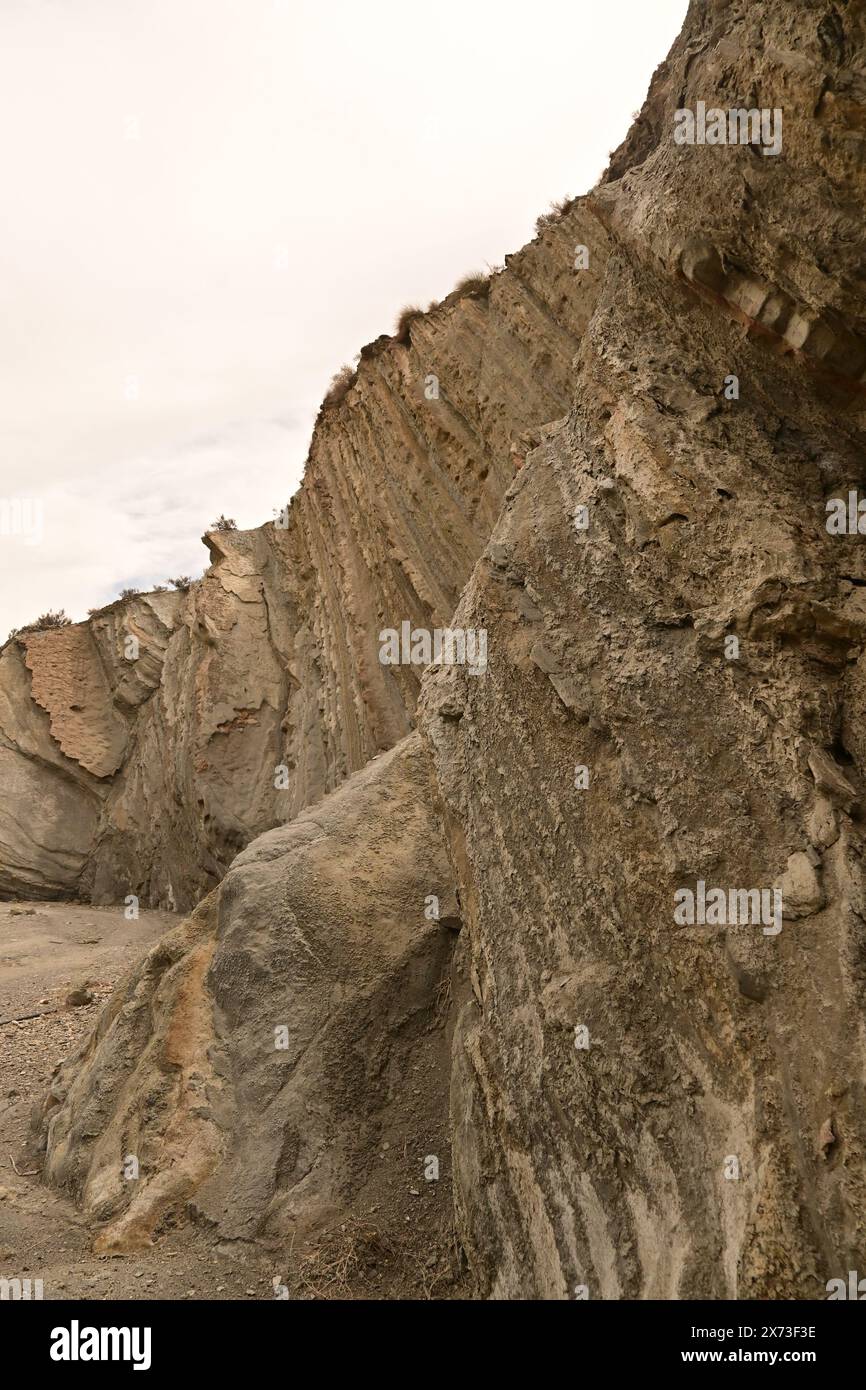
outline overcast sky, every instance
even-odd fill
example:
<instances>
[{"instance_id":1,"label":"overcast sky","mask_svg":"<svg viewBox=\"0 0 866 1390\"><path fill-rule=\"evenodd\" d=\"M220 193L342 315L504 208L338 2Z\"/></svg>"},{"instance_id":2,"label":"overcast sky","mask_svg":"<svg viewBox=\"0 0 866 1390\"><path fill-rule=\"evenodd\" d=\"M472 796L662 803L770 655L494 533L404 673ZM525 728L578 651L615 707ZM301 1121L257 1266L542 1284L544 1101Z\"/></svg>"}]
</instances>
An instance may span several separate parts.
<instances>
[{"instance_id":1,"label":"overcast sky","mask_svg":"<svg viewBox=\"0 0 866 1390\"><path fill-rule=\"evenodd\" d=\"M498 262L532 237L535 217L553 200L593 185L683 22L687 0L221 0L0 0L0 138L3 212L0 233L0 503L32 498L43 506L43 535L0 535L0 636L47 609L63 607L77 620L128 585L145 588L178 573L200 574L208 561L200 533L222 511L246 528L268 520L298 486L317 406L334 372L379 333L390 331L401 305L443 297L463 274Z\"/></svg>"}]
</instances>

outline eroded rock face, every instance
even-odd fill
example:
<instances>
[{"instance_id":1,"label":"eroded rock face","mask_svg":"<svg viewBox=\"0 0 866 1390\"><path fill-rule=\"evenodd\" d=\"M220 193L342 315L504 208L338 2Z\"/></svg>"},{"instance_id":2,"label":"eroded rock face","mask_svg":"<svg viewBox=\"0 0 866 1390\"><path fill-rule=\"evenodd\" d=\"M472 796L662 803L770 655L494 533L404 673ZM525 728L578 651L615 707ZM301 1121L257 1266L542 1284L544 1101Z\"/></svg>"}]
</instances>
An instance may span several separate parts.
<instances>
[{"instance_id":1,"label":"eroded rock face","mask_svg":"<svg viewBox=\"0 0 866 1390\"><path fill-rule=\"evenodd\" d=\"M594 1297L825 1297L825 1281L857 1266L864 1240L863 1004L864 900L862 871L864 540L827 534L826 498L864 483L862 360L850 345L864 330L863 7L693 4L685 33L657 77L645 113L593 202L615 239L605 285L581 352L577 404L565 428L529 458L454 619L489 630L489 671L483 681L441 670L424 683L422 729L434 758L464 910L473 992L461 1011L452 1085L457 1215L472 1265L493 1297L569 1297L581 1285ZM724 108L746 105L784 109L784 149L778 159L744 148L676 146L673 112L701 101ZM677 924L674 895L701 882L729 890L781 889L787 905L779 923ZM724 394L730 376L739 378L739 398ZM580 507L588 508L588 530L574 525Z\"/></svg>"},{"instance_id":2,"label":"eroded rock face","mask_svg":"<svg viewBox=\"0 0 866 1390\"><path fill-rule=\"evenodd\" d=\"M0 650L0 765L3 792L0 802L0 894L51 898L73 894L80 884L99 834L100 823L116 776L134 747L137 724L161 677L165 652L177 620L180 594L152 594L115 606L86 624L21 635ZM138 658L133 664L124 656L130 636L138 642Z\"/></svg>"},{"instance_id":3,"label":"eroded rock face","mask_svg":"<svg viewBox=\"0 0 866 1390\"><path fill-rule=\"evenodd\" d=\"M418 667L380 665L378 633L407 621L424 628L445 626L499 511L504 491L545 423L567 412L573 393L571 364L592 309L598 279L574 275L575 246L586 243L597 266L605 259L606 232L579 202L493 278L485 292L451 296L438 309L412 321L407 342L384 338L364 349L354 384L342 402L323 411L314 434L304 482L279 525L206 536L213 565L187 594L152 594L113 606L84 625L25 636L5 647L0 661L0 756L8 766L0 815L0 893L75 894L106 903L134 894L147 904L186 909L220 880L235 854L260 832L290 820L411 731L419 684ZM138 656L126 656L128 636L139 638Z\"/></svg>"},{"instance_id":4,"label":"eroded rock face","mask_svg":"<svg viewBox=\"0 0 866 1390\"><path fill-rule=\"evenodd\" d=\"M442 883L443 916L462 926L453 968L451 1119L457 1227L482 1297L825 1297L826 1281L857 1267L864 1240L864 660L864 538L828 532L826 502L863 486L864 240L863 7L696 2L639 120L587 205L612 244L576 277L582 306L598 301L585 333L562 336L566 247L593 239L560 222L451 327L434 315L413 325L411 346L372 350L340 411L322 423L290 529L228 538L209 577L188 598L149 709L154 743L175 749L179 805L194 850L173 849L179 827L119 833L106 866L151 833L154 847L202 864L201 824L222 806L208 873L273 805L240 812L261 790L274 719L292 747L292 813L409 729L418 685L411 668L378 669L371 633L404 617L487 631L488 669L429 668L419 708L420 730L293 822L262 835L237 858L218 894L152 955L108 1009L84 1055L61 1070L49 1109L48 1171L105 1221L104 1248L152 1238L164 1214L186 1204L231 1237L281 1237L337 1215L367 1190L375 1148L406 1067L447 1035L432 1024L453 938L421 910ZM674 143L675 112L698 105L782 109L783 151ZM501 451L517 438L504 410L522 370L525 383L561 381L526 463L510 486ZM434 448L416 392L433 362L451 362ZM148 1156L147 1179L131 1198L118 1173L128 1133ZM138 805L130 757L111 788L132 824ZM481 320L505 316L511 348L488 358ZM677 912L721 889L725 915ZM38 719L26 735L43 751L51 731ZM268 1045L281 1023L291 1043L284 1057ZM194 690L198 723L180 714ZM172 1180L170 1154L190 1153Z\"/></svg>"},{"instance_id":5,"label":"eroded rock face","mask_svg":"<svg viewBox=\"0 0 866 1390\"><path fill-rule=\"evenodd\" d=\"M451 955L459 919L445 847L431 806L432 788L417 734L364 768L319 807L258 838L235 862L220 888L148 954L103 1012L96 1032L80 1053L60 1068L45 1108L46 1176L78 1197L86 1211L104 1223L97 1250L132 1250L150 1244L164 1221L191 1210L231 1241L298 1237L352 1211L368 1211L382 1165L380 1149L412 1138L441 1161L443 1185L448 1177L447 1096L449 1053L446 1017ZM383 1214L379 1224L403 1222L402 1210ZM139 1177L129 1180L129 1157L138 1159ZM438 916L426 915L431 894L438 898Z\"/></svg>"}]
</instances>

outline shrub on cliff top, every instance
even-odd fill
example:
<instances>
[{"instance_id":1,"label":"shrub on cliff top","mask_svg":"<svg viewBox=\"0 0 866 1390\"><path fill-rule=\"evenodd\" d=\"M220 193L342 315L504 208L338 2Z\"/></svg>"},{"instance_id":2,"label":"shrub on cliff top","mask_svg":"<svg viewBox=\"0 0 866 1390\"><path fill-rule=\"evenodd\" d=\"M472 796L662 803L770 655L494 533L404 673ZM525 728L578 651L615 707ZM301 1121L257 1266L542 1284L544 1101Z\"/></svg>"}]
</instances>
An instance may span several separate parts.
<instances>
[{"instance_id":1,"label":"shrub on cliff top","mask_svg":"<svg viewBox=\"0 0 866 1390\"><path fill-rule=\"evenodd\" d=\"M66 615L63 609L55 611L49 611L41 615L32 622L21 627L10 630L7 640L22 634L70 625L72 620Z\"/></svg>"},{"instance_id":2,"label":"shrub on cliff top","mask_svg":"<svg viewBox=\"0 0 866 1390\"><path fill-rule=\"evenodd\" d=\"M407 305L401 311L396 322L394 336L397 342L405 344L409 342L411 325L416 319L424 316L424 311L419 305Z\"/></svg>"},{"instance_id":3,"label":"shrub on cliff top","mask_svg":"<svg viewBox=\"0 0 866 1390\"><path fill-rule=\"evenodd\" d=\"M208 527L209 531L224 532L236 531L238 528L236 521L232 518L228 518L223 514L222 514Z\"/></svg>"},{"instance_id":4,"label":"shrub on cliff top","mask_svg":"<svg viewBox=\"0 0 866 1390\"><path fill-rule=\"evenodd\" d=\"M467 295L485 296L489 293L490 283L489 277L477 272L463 277L454 288L452 295L457 298L461 298Z\"/></svg>"},{"instance_id":5,"label":"shrub on cliff top","mask_svg":"<svg viewBox=\"0 0 866 1390\"><path fill-rule=\"evenodd\" d=\"M559 221L564 214L568 212L575 200L570 194L562 199L551 203L549 211L539 216L536 221L535 228L537 235Z\"/></svg>"},{"instance_id":6,"label":"shrub on cliff top","mask_svg":"<svg viewBox=\"0 0 866 1390\"><path fill-rule=\"evenodd\" d=\"M346 363L333 377L322 403L321 411L340 404L345 398L355 381L357 373L353 367Z\"/></svg>"},{"instance_id":7,"label":"shrub on cliff top","mask_svg":"<svg viewBox=\"0 0 866 1390\"><path fill-rule=\"evenodd\" d=\"M189 589L193 579L189 576L178 576L180 577L170 578L166 581L176 589L185 592Z\"/></svg>"}]
</instances>

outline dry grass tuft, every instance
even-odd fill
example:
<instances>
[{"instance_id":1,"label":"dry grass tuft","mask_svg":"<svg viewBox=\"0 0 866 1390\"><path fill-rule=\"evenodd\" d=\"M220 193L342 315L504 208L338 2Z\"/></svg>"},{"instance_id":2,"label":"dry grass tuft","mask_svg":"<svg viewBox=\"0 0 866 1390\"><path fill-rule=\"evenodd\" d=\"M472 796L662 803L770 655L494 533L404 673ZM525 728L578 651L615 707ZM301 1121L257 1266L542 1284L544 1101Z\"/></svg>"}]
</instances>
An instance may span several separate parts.
<instances>
[{"instance_id":1,"label":"dry grass tuft","mask_svg":"<svg viewBox=\"0 0 866 1390\"><path fill-rule=\"evenodd\" d=\"M551 203L549 210L538 218L535 225L535 229L537 234L554 225L568 212L576 200L570 194L562 199Z\"/></svg>"},{"instance_id":2,"label":"dry grass tuft","mask_svg":"<svg viewBox=\"0 0 866 1390\"><path fill-rule=\"evenodd\" d=\"M393 1247L380 1230L353 1217L348 1219L337 1231L329 1232L316 1246L305 1250L293 1275L296 1280L302 1297L318 1300L351 1297L351 1281L362 1273L371 1261L376 1265L393 1254Z\"/></svg>"},{"instance_id":3,"label":"dry grass tuft","mask_svg":"<svg viewBox=\"0 0 866 1390\"><path fill-rule=\"evenodd\" d=\"M459 299L468 295L485 296L489 293L490 283L489 277L479 272L475 272L464 276L457 284L452 292L452 296Z\"/></svg>"},{"instance_id":4,"label":"dry grass tuft","mask_svg":"<svg viewBox=\"0 0 866 1390\"><path fill-rule=\"evenodd\" d=\"M21 627L10 630L7 640L19 635L37 631L41 631L70 625L72 620L66 615L63 609L55 611L51 610L40 615L32 622Z\"/></svg>"},{"instance_id":5,"label":"dry grass tuft","mask_svg":"<svg viewBox=\"0 0 866 1390\"><path fill-rule=\"evenodd\" d=\"M409 343L411 325L417 319L423 316L425 311L418 305L408 305L401 310L395 325L395 338L397 342L405 344Z\"/></svg>"},{"instance_id":6,"label":"dry grass tuft","mask_svg":"<svg viewBox=\"0 0 866 1390\"><path fill-rule=\"evenodd\" d=\"M346 363L333 377L320 409L320 414L326 410L338 405L342 402L355 382L357 374L356 369Z\"/></svg>"}]
</instances>

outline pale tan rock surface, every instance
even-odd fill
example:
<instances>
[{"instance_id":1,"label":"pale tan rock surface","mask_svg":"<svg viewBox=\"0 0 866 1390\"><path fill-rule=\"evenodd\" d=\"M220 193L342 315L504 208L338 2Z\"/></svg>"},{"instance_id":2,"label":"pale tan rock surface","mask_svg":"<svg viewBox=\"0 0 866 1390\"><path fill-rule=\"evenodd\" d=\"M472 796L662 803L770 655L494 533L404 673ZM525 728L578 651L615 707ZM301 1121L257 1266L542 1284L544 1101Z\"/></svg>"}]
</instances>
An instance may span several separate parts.
<instances>
[{"instance_id":1,"label":"pale tan rock surface","mask_svg":"<svg viewBox=\"0 0 866 1390\"><path fill-rule=\"evenodd\" d=\"M180 594L154 594L111 607L88 623L41 632L23 633L0 650L0 760L3 794L0 798L0 894L53 898L76 893L95 845L114 777L134 746L137 721L160 680L165 649L176 621ZM137 638L139 655L134 664L124 657L129 636Z\"/></svg>"},{"instance_id":2,"label":"pale tan rock surface","mask_svg":"<svg viewBox=\"0 0 866 1390\"><path fill-rule=\"evenodd\" d=\"M452 1084L457 1224L483 1291L495 1297L568 1297L584 1285L590 1297L825 1298L825 1283L861 1262L864 1238L863 835L855 808L862 791L864 539L828 536L825 499L864 480L861 334L864 326L864 24L862 6L697 4L607 182L590 199L614 236L607 280L582 348L576 405L563 431L533 454L515 484L454 621L489 628L489 675L482 681L444 670L425 681L422 724L443 796L466 925L463 938L473 989L460 1014ZM784 154L768 159L746 148L676 146L670 137L676 107L741 105L784 108ZM702 881L730 889L782 887L790 899L778 935L754 925L676 926L673 895ZM724 398L728 375L739 376L739 400ZM588 532L572 524L578 506L589 507ZM727 660L725 638L738 637L739 657ZM579 765L590 770L587 790L574 786Z\"/></svg>"},{"instance_id":3,"label":"pale tan rock surface","mask_svg":"<svg viewBox=\"0 0 866 1390\"><path fill-rule=\"evenodd\" d=\"M543 424L567 412L573 393L571 364L594 303L599 278L574 275L575 244L588 243L597 268L604 262L606 233L579 203L495 275L484 292L449 296L438 309L413 321L407 343L385 337L364 349L354 384L342 402L323 410L313 437L304 482L280 524L246 532L208 533L211 568L187 593L149 594L113 606L81 626L27 635L6 645L0 662L0 748L11 793L0 806L0 894L77 894L97 902L121 901L131 892L148 905L187 909L219 881L235 854L260 832L291 819L412 730L419 668L380 665L378 632L407 620L424 627L445 626L500 509L503 493ZM128 635L139 637L139 657L124 657Z\"/></svg>"},{"instance_id":4,"label":"pale tan rock surface","mask_svg":"<svg viewBox=\"0 0 866 1390\"><path fill-rule=\"evenodd\" d=\"M79 1198L85 1212L105 1224L95 1244L98 1251L130 1251L149 1246L165 1223L191 1211L230 1241L300 1236L353 1211L381 1210L383 1153L411 1134L424 1150L416 1165L417 1182L423 1183L423 1158L432 1153L441 1163L442 1213L448 1204L447 1082L449 1053L446 1017L451 955L459 922L445 849L432 808L428 766L416 734L373 761L319 806L257 839L235 862L220 888L149 952L102 1013L96 1033L59 1069L45 1107L48 1180ZM386 1192L389 1206L376 1225L402 1223L405 1203L394 1217L395 1192ZM139 1177L129 1180L124 1164L131 1155L139 1162ZM424 915L430 894L439 898L439 918Z\"/></svg>"},{"instance_id":5,"label":"pale tan rock surface","mask_svg":"<svg viewBox=\"0 0 866 1390\"><path fill-rule=\"evenodd\" d=\"M415 322L411 344L373 350L334 421L322 420L291 529L228 538L210 575L187 599L152 703L153 745L171 747L179 775L193 779L160 830L141 824L86 864L108 887L128 844L190 894L206 841L217 877L231 841L253 834L272 717L287 727L296 811L409 730L418 684L414 671L377 668L376 628L440 619L488 632L487 674L432 667L424 677L418 732L299 817L248 845L213 898L143 967L111 1005L84 1056L62 1068L43 1132L49 1172L105 1219L104 1242L151 1239L164 1213L183 1205L230 1236L282 1238L342 1212L365 1191L389 1089L419 1040L408 1019L431 1021L451 950L449 927L414 914L436 885L459 936L452 966L450 1117L457 1233L481 1295L497 1298L819 1298L862 1259L864 1236L864 929L863 852L865 540L827 533L826 500L864 485L864 7L697 0L634 128L572 226L559 222L520 257L521 275L498 280L521 356L482 347L480 302ZM783 109L784 152L673 143L674 111L698 103ZM677 922L676 893L701 884L747 894L780 885L789 902L778 931L761 922ZM518 375L560 381L543 420L505 423L502 405ZM584 332L534 348L567 280L595 309ZM418 444L422 408L408 403L433 360L450 386L435 446ZM589 241L587 210L608 230L611 253L575 282L566 242ZM142 1134L151 1177L131 1198L116 1171L126 1133ZM536 446L511 485L501 454L529 430ZM269 1035L286 1016L295 1070L284 1081ZM127 820L148 801L128 758ZM190 1161L170 1188L175 1126ZM240 754L243 711L252 711L254 757ZM263 693L287 669L294 679L288 701ZM467 421L489 420L490 461ZM244 696L245 651L256 656L256 687ZM282 589L274 574L304 575L305 589Z\"/></svg>"}]
</instances>

